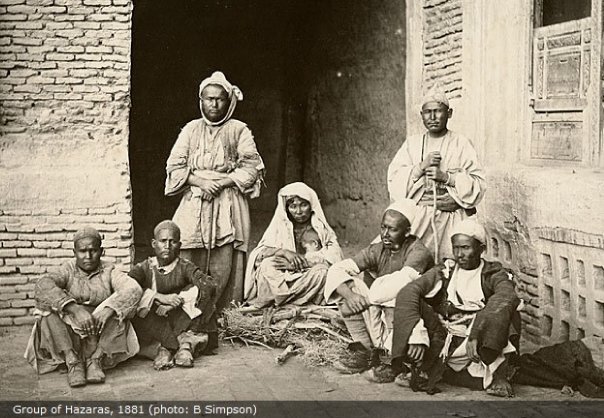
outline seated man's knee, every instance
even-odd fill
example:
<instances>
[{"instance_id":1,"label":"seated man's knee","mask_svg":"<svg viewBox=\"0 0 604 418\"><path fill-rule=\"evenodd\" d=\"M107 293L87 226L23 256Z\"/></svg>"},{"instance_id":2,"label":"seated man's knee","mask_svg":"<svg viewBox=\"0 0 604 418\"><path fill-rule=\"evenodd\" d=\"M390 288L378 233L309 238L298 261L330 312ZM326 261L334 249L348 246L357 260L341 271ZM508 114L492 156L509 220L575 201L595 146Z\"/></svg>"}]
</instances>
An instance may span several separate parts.
<instances>
[{"instance_id":1,"label":"seated man's knee","mask_svg":"<svg viewBox=\"0 0 604 418\"><path fill-rule=\"evenodd\" d=\"M53 312L49 315L41 317L40 323L42 326L47 328L52 331L60 331L64 330L68 331L72 328L68 324L64 322L62 318L56 313Z\"/></svg>"},{"instance_id":2,"label":"seated man's knee","mask_svg":"<svg viewBox=\"0 0 604 418\"><path fill-rule=\"evenodd\" d=\"M106 321L101 333L104 334L108 333L112 333L124 326L124 323L120 321L119 320L116 315L113 315Z\"/></svg>"},{"instance_id":3,"label":"seated man's knee","mask_svg":"<svg viewBox=\"0 0 604 418\"><path fill-rule=\"evenodd\" d=\"M64 324L64 322L58 314L54 312L53 312L49 314L49 315L41 317L41 322L45 322L46 323L55 325L61 323L59 324Z\"/></svg>"}]
</instances>

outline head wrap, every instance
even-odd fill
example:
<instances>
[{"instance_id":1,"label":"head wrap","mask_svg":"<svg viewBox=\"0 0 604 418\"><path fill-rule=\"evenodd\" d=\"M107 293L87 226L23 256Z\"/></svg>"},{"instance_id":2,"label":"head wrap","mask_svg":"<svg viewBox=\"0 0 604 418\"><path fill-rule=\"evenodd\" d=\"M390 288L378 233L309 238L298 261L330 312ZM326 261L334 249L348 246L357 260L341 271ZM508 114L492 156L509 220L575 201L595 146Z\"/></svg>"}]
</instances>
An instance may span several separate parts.
<instances>
[{"instance_id":1,"label":"head wrap","mask_svg":"<svg viewBox=\"0 0 604 418\"><path fill-rule=\"evenodd\" d=\"M449 107L449 102L447 98L444 90L439 82L436 82L428 92L424 96L422 100L422 106L428 103L432 102L436 102L444 105Z\"/></svg>"},{"instance_id":2,"label":"head wrap","mask_svg":"<svg viewBox=\"0 0 604 418\"><path fill-rule=\"evenodd\" d=\"M296 182L284 186L278 193L276 210L270 223L257 246L248 256L244 285L244 297L247 299L256 286L254 275L256 259L266 247L279 248L296 252L296 247L293 224L287 216L287 200L296 196L309 202L312 212L310 223L319 236L319 240L326 259L332 264L341 260L343 256L334 232L328 223L316 192L304 183Z\"/></svg>"},{"instance_id":3,"label":"head wrap","mask_svg":"<svg viewBox=\"0 0 604 418\"><path fill-rule=\"evenodd\" d=\"M415 218L417 210L417 206L414 200L404 198L389 204L391 205L386 208L385 212L389 210L395 211L401 214L408 220L409 224L412 224Z\"/></svg>"},{"instance_id":4,"label":"head wrap","mask_svg":"<svg viewBox=\"0 0 604 418\"><path fill-rule=\"evenodd\" d=\"M92 238L96 239L100 243L102 242L102 238L100 234L95 228L89 227L84 227L80 229L74 234L74 236L73 241L74 245L80 240L87 238Z\"/></svg>"},{"instance_id":5,"label":"head wrap","mask_svg":"<svg viewBox=\"0 0 604 418\"><path fill-rule=\"evenodd\" d=\"M294 197L298 197L309 202L313 214L319 219L327 224L326 218L324 214L317 195L315 191L304 183L302 182L294 182L283 187L278 193L278 202L276 211L276 215L280 216L283 221L291 222L287 216L287 201Z\"/></svg>"},{"instance_id":6,"label":"head wrap","mask_svg":"<svg viewBox=\"0 0 604 418\"><path fill-rule=\"evenodd\" d=\"M463 220L455 225L451 233L451 238L458 234L462 234L473 238L480 242L481 244L486 245L487 241L487 236L485 228L479 223L477 221L474 216Z\"/></svg>"},{"instance_id":7,"label":"head wrap","mask_svg":"<svg viewBox=\"0 0 604 418\"><path fill-rule=\"evenodd\" d=\"M176 232L179 238L180 238L180 229L176 223L170 220L164 220L159 223L154 229L154 237L156 237L159 232L166 229L171 230Z\"/></svg>"},{"instance_id":8,"label":"head wrap","mask_svg":"<svg viewBox=\"0 0 604 418\"><path fill-rule=\"evenodd\" d=\"M221 120L216 122L212 122L207 119L203 113L201 108L202 117L206 123L212 126L218 126L230 119L235 109L237 101L243 101L243 94L239 88L228 81L223 73L219 71L216 71L209 77L202 81L199 87L199 97L201 100L203 90L209 85L217 85L222 87L226 91L230 101L229 108L225 117Z\"/></svg>"}]
</instances>

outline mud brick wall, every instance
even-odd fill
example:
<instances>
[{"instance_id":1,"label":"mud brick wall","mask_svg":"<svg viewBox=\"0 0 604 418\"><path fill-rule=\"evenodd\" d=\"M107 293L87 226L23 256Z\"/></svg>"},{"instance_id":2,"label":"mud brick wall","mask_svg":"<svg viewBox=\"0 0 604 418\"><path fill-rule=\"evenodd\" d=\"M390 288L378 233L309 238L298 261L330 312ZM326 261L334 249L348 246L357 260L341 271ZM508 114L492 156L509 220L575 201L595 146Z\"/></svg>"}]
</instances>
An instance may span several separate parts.
<instances>
[{"instance_id":1,"label":"mud brick wall","mask_svg":"<svg viewBox=\"0 0 604 418\"><path fill-rule=\"evenodd\" d=\"M387 167L405 139L405 45L406 34L405 3L400 0L385 1L372 0L348 2L331 1L321 2L322 13L316 17L317 30L316 58L311 61L320 66L309 88L307 124L307 140L310 146L306 163L304 181L313 187L321 197L323 207L340 240L366 244L377 235L382 212L389 202L386 181Z\"/></svg>"},{"instance_id":2,"label":"mud brick wall","mask_svg":"<svg viewBox=\"0 0 604 418\"><path fill-rule=\"evenodd\" d=\"M424 85L429 86L436 80L442 83L450 99L461 97L462 83L462 41L463 13L462 0L423 0L423 25L424 29L423 58Z\"/></svg>"},{"instance_id":3,"label":"mud brick wall","mask_svg":"<svg viewBox=\"0 0 604 418\"><path fill-rule=\"evenodd\" d=\"M39 277L72 257L72 236L77 229L85 225L96 227L104 235L105 258L127 269L131 262L132 231L128 153L128 122L130 103L131 0L0 0L0 176L3 180L0 184L0 325L31 323L30 311L33 306L33 286Z\"/></svg>"}]
</instances>

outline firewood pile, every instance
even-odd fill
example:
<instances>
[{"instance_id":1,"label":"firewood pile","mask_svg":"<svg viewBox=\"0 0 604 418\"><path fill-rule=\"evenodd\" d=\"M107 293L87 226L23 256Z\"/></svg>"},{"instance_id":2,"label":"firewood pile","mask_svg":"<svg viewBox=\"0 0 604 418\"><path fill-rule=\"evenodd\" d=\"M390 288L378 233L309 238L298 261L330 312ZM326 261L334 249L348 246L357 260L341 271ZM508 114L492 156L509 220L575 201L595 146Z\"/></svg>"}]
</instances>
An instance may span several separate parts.
<instances>
[{"instance_id":1,"label":"firewood pile","mask_svg":"<svg viewBox=\"0 0 604 418\"><path fill-rule=\"evenodd\" d=\"M277 364L284 364L290 356L299 355L306 364L312 366L330 365L338 357L340 352L352 341L336 306L319 306L315 305L303 306L286 305L278 308L271 307L262 309L250 307L234 306L224 311L222 316L221 339L233 343L238 342L247 346L253 345L260 346L270 349L276 348L283 349L275 359Z\"/></svg>"}]
</instances>

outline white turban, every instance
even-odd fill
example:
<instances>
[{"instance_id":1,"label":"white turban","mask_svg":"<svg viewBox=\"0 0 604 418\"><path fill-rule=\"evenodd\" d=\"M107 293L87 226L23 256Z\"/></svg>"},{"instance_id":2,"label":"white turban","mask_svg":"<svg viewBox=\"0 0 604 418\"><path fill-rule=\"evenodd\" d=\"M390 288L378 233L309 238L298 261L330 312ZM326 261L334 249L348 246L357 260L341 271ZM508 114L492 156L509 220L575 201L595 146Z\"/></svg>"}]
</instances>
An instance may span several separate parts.
<instances>
[{"instance_id":1,"label":"white turban","mask_svg":"<svg viewBox=\"0 0 604 418\"><path fill-rule=\"evenodd\" d=\"M471 217L463 220L455 225L453 229L451 234L451 238L458 234L462 234L473 238L480 242L481 244L486 245L487 241L487 236L485 228L481 224L476 221L475 217Z\"/></svg>"},{"instance_id":2,"label":"white turban","mask_svg":"<svg viewBox=\"0 0 604 418\"><path fill-rule=\"evenodd\" d=\"M437 81L432 87L424 96L422 102L422 106L428 103L432 102L436 102L444 105L449 107L449 102L445 92L441 85Z\"/></svg>"},{"instance_id":3,"label":"white turban","mask_svg":"<svg viewBox=\"0 0 604 418\"><path fill-rule=\"evenodd\" d=\"M404 198L390 204L385 211L390 210L395 211L401 214L408 220L411 225L415 218L417 210L417 206L414 200Z\"/></svg>"},{"instance_id":4,"label":"white turban","mask_svg":"<svg viewBox=\"0 0 604 418\"><path fill-rule=\"evenodd\" d=\"M214 126L220 125L230 119L235 109L236 103L243 100L243 93L238 87L230 83L222 72L216 71L209 77L202 81L199 87L199 97L201 100L203 90L209 85L218 85L225 89L230 100L229 108L226 115L221 121L213 122L209 121L203 114L203 109L202 112L202 116L207 124Z\"/></svg>"}]
</instances>

